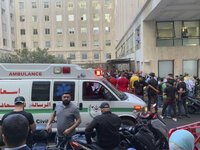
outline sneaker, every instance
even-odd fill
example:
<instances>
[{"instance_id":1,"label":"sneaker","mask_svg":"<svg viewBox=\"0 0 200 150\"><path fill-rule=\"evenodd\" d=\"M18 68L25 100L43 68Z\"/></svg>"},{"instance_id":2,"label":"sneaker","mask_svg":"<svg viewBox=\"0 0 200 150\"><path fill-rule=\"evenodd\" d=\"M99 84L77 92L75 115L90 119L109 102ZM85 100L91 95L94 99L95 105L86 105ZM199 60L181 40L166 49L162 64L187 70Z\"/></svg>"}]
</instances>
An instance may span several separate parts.
<instances>
[{"instance_id":1,"label":"sneaker","mask_svg":"<svg viewBox=\"0 0 200 150\"><path fill-rule=\"evenodd\" d=\"M177 118L172 118L173 121L177 122Z\"/></svg>"},{"instance_id":2,"label":"sneaker","mask_svg":"<svg viewBox=\"0 0 200 150\"><path fill-rule=\"evenodd\" d=\"M166 116L166 118L171 119L173 117L169 116Z\"/></svg>"},{"instance_id":3,"label":"sneaker","mask_svg":"<svg viewBox=\"0 0 200 150\"><path fill-rule=\"evenodd\" d=\"M164 119L164 116L162 115L160 115L160 118Z\"/></svg>"},{"instance_id":4,"label":"sneaker","mask_svg":"<svg viewBox=\"0 0 200 150\"><path fill-rule=\"evenodd\" d=\"M184 115L188 118L190 118L190 116L188 114Z\"/></svg>"}]
</instances>

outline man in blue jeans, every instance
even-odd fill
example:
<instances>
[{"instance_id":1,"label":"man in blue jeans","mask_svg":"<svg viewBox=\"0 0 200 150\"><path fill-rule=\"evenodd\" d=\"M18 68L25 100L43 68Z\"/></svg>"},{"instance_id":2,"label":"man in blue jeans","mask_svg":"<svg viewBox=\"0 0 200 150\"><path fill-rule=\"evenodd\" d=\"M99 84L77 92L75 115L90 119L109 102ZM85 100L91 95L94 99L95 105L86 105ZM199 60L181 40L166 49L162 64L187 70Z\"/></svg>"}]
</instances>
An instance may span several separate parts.
<instances>
[{"instance_id":1,"label":"man in blue jeans","mask_svg":"<svg viewBox=\"0 0 200 150\"><path fill-rule=\"evenodd\" d=\"M47 131L50 132L50 125L51 123L57 115L57 135L58 139L57 147L61 148L60 149L60 150L64 150L65 145L67 145L67 150L71 149L71 147L69 143L69 140L71 140L71 138L75 133L75 129L81 122L80 114L78 110L77 106L70 102L71 101L71 97L70 93L66 93L68 92L62 94L62 103L58 104L55 109L48 122L46 128ZM75 120L77 121L74 121Z\"/></svg>"}]
</instances>

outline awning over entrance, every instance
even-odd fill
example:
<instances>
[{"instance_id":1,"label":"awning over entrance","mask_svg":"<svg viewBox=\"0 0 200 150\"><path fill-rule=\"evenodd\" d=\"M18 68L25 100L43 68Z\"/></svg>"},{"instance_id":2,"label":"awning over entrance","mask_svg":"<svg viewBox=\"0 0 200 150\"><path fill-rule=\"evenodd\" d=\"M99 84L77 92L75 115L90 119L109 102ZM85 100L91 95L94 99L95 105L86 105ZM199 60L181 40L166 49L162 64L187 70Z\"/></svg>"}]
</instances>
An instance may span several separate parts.
<instances>
[{"instance_id":1,"label":"awning over entrance","mask_svg":"<svg viewBox=\"0 0 200 150\"><path fill-rule=\"evenodd\" d=\"M107 63L119 64L124 63L129 63L130 61L130 59L115 59L111 60L108 60Z\"/></svg>"},{"instance_id":2,"label":"awning over entrance","mask_svg":"<svg viewBox=\"0 0 200 150\"><path fill-rule=\"evenodd\" d=\"M152 11L145 19L145 21L149 21L153 20L160 21L181 20L199 20L200 18L200 0L161 0L161 1Z\"/></svg>"}]
</instances>

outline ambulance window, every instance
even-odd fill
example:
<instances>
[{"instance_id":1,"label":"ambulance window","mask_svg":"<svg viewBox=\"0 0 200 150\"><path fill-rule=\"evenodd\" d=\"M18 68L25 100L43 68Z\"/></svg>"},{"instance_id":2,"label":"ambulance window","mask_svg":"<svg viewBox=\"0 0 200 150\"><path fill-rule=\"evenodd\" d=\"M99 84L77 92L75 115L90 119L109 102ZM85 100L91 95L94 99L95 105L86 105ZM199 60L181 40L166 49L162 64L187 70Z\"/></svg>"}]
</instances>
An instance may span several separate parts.
<instances>
[{"instance_id":1,"label":"ambulance window","mask_svg":"<svg viewBox=\"0 0 200 150\"><path fill-rule=\"evenodd\" d=\"M101 84L97 82L83 82L83 100L86 101L115 101L117 100L110 91Z\"/></svg>"},{"instance_id":2,"label":"ambulance window","mask_svg":"<svg viewBox=\"0 0 200 150\"><path fill-rule=\"evenodd\" d=\"M62 100L61 97L64 92L68 92L71 93L71 101L74 101L75 85L75 82L64 82L58 81L60 82L54 82L54 87L53 100L56 101L60 101Z\"/></svg>"},{"instance_id":3,"label":"ambulance window","mask_svg":"<svg viewBox=\"0 0 200 150\"><path fill-rule=\"evenodd\" d=\"M49 99L50 91L50 82L46 81L40 81L42 82L37 81L39 82L33 82L32 87L32 96L31 100L34 101L49 101L50 97Z\"/></svg>"}]
</instances>

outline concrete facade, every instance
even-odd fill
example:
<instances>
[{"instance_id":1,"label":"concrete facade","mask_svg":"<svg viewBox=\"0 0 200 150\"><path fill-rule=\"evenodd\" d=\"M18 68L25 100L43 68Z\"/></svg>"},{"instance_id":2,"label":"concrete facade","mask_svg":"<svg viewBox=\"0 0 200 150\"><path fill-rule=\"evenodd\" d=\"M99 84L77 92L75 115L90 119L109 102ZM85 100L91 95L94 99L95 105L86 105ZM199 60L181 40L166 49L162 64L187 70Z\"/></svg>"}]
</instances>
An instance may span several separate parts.
<instances>
[{"instance_id":1,"label":"concrete facade","mask_svg":"<svg viewBox=\"0 0 200 150\"><path fill-rule=\"evenodd\" d=\"M3 55L9 52L9 53L14 51L14 48L16 48L16 38L15 19L14 4L14 0L1 0L0 3L0 7L1 11L0 16L0 54Z\"/></svg>"},{"instance_id":2,"label":"concrete facade","mask_svg":"<svg viewBox=\"0 0 200 150\"><path fill-rule=\"evenodd\" d=\"M132 21L131 25L127 29L125 33L121 38L116 47L116 58L121 59L127 58L133 61L136 66L130 70L133 71L142 71L147 74L151 72L155 72L157 76L163 76L168 73L172 73L175 75L183 74L188 71L190 75L200 75L199 63L200 53L200 44L193 44L174 46L161 46L157 44L159 39L158 35L157 22L171 22L173 23L177 21L176 19L182 23L186 20L191 22L197 20L199 23L200 17L196 18L196 14L200 14L200 2L193 0L189 2L184 0L184 1L159 0L155 1L154 0L150 0L145 2L143 6ZM167 72L163 75L160 70L166 69L164 68L159 68L160 62L166 62L165 67L168 61L172 63L172 67L171 72ZM199 36L195 37L189 37L185 38L181 37L177 40L183 41L193 39L199 41ZM188 28L194 32L199 34L199 26L196 27ZM186 66L186 61L195 61L195 66ZM182 33L183 27L177 30ZM172 36L173 42L176 40L174 35L173 38ZM192 67L195 69L193 73ZM186 13L183 15L179 15L181 14ZM183 65L185 62L185 66Z\"/></svg>"},{"instance_id":3,"label":"concrete facade","mask_svg":"<svg viewBox=\"0 0 200 150\"><path fill-rule=\"evenodd\" d=\"M59 57L70 58L71 63L80 64L98 64L105 63L107 60L115 58L115 40L114 36L115 20L114 16L115 6L115 0L67 0L32 0L34 1L26 0L15 0L16 17L17 35L17 48L22 48L25 46L30 49L41 48L48 48L50 53ZM25 7L22 8L22 2ZM25 34L21 33L25 31Z\"/></svg>"}]
</instances>

